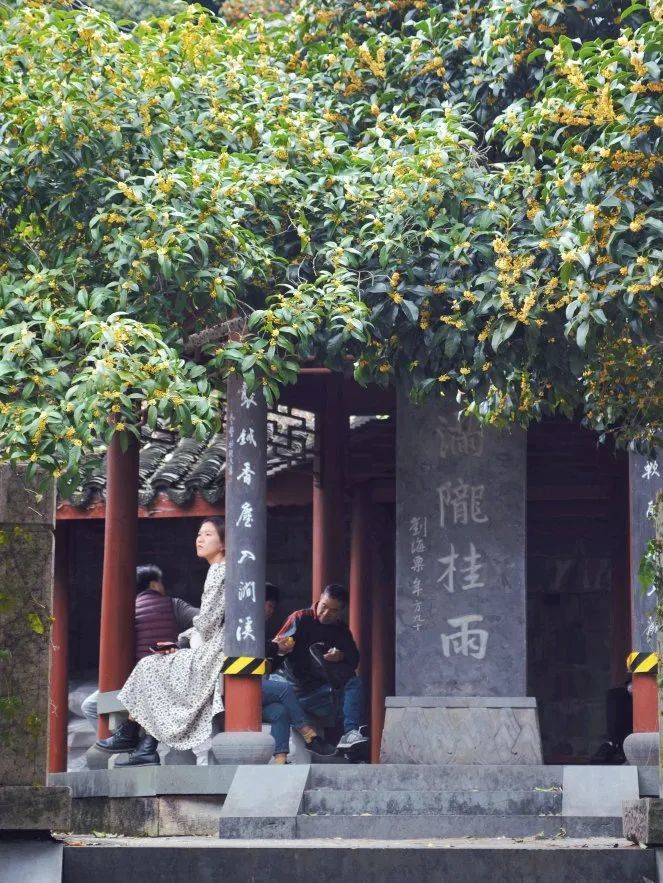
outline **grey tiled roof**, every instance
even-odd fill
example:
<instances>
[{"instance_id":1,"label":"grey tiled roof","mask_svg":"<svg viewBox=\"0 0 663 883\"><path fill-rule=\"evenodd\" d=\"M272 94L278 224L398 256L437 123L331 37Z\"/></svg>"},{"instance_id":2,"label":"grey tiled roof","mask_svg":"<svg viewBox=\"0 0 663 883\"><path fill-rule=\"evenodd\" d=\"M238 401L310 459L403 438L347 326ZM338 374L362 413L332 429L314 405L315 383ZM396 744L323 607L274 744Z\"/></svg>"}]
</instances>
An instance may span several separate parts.
<instances>
[{"instance_id":1,"label":"grey tiled roof","mask_svg":"<svg viewBox=\"0 0 663 883\"><path fill-rule=\"evenodd\" d=\"M206 501L213 504L218 502L224 497L225 459L225 437L221 434L214 435L202 442L192 439L182 439L169 432L157 429L153 432L146 431L141 445L139 470L140 474L139 503L143 506L150 506L160 492L165 492L170 500L177 505L187 505L197 493ZM312 460L314 443L314 415L308 412L291 409L278 404L276 410L268 412L268 449L267 472L270 476ZM106 465L105 456L100 465L68 501L76 507L86 508L105 496L106 484Z\"/></svg>"}]
</instances>

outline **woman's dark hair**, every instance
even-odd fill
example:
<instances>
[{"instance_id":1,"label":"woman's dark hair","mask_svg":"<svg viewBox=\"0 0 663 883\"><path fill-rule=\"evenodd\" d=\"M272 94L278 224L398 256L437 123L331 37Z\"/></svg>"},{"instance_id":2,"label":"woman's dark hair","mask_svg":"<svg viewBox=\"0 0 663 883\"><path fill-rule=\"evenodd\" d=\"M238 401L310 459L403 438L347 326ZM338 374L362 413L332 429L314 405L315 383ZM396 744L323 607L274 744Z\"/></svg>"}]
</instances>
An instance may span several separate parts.
<instances>
[{"instance_id":1,"label":"woman's dark hair","mask_svg":"<svg viewBox=\"0 0 663 883\"><path fill-rule=\"evenodd\" d=\"M218 516L209 516L211 517L204 518L200 525L208 523L213 525L222 543L225 543L225 519Z\"/></svg>"},{"instance_id":2,"label":"woman's dark hair","mask_svg":"<svg viewBox=\"0 0 663 883\"><path fill-rule=\"evenodd\" d=\"M347 607L349 598L348 591L341 585L332 583L325 587L322 594L326 595L341 604L343 608Z\"/></svg>"},{"instance_id":3,"label":"woman's dark hair","mask_svg":"<svg viewBox=\"0 0 663 883\"><path fill-rule=\"evenodd\" d=\"M265 601L271 601L275 604L278 604L280 600L280 591L278 587L272 583L266 582L265 587Z\"/></svg>"},{"instance_id":4,"label":"woman's dark hair","mask_svg":"<svg viewBox=\"0 0 663 883\"><path fill-rule=\"evenodd\" d=\"M136 570L136 591L139 593L146 590L152 581L161 582L163 578L162 570L157 566L153 564L139 565Z\"/></svg>"}]
</instances>

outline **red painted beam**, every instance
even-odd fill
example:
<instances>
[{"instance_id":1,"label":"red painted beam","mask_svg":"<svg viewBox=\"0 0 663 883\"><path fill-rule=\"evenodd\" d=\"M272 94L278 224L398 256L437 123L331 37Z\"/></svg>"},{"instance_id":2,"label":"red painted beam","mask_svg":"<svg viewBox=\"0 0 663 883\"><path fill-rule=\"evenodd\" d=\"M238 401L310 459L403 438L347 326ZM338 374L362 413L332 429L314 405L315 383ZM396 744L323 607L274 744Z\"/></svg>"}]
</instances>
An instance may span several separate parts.
<instances>
[{"instance_id":1,"label":"red painted beam","mask_svg":"<svg viewBox=\"0 0 663 883\"><path fill-rule=\"evenodd\" d=\"M360 652L360 673L366 675L371 668L367 657L370 638L370 600L371 596L370 573L371 538L370 523L370 514L371 502L369 489L365 487L357 488L353 496L351 516L349 596L349 623L350 629Z\"/></svg>"},{"instance_id":2,"label":"red painted beam","mask_svg":"<svg viewBox=\"0 0 663 883\"><path fill-rule=\"evenodd\" d=\"M99 690L105 692L120 689L134 666L135 658L134 635L135 577L137 546L137 500L139 477L139 450L137 441L131 436L127 451L122 451L120 444L121 434L115 432L108 450L107 461L107 496L104 541L101 611L99 674ZM104 739L109 733L106 715L99 715L99 736Z\"/></svg>"}]
</instances>

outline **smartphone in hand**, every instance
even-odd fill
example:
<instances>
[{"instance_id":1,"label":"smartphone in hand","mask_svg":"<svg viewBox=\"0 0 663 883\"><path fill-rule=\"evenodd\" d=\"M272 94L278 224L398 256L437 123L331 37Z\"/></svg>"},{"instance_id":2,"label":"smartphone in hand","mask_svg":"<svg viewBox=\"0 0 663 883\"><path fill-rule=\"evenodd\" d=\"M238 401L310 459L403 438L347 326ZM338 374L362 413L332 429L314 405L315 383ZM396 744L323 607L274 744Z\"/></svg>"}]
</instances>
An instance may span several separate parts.
<instances>
[{"instance_id":1,"label":"smartphone in hand","mask_svg":"<svg viewBox=\"0 0 663 883\"><path fill-rule=\"evenodd\" d=\"M173 642L159 642L156 644L150 645L148 649L153 653L158 653L166 651L175 650L179 649L177 644Z\"/></svg>"}]
</instances>

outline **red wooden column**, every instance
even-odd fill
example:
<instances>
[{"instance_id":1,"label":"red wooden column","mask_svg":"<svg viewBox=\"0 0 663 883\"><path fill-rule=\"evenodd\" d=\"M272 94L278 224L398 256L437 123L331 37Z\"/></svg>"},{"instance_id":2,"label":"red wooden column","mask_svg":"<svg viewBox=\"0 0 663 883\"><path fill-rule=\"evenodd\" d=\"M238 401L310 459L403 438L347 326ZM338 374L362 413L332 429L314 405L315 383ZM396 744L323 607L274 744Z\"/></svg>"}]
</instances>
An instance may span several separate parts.
<instances>
[{"instance_id":1,"label":"red wooden column","mask_svg":"<svg viewBox=\"0 0 663 883\"><path fill-rule=\"evenodd\" d=\"M317 454L314 470L313 495L313 520L312 599L315 604L326 585L333 582L344 583L346 563L344 504L344 464L347 433L347 418L343 402L343 375L332 372L327 379L324 409L316 414L316 444Z\"/></svg>"},{"instance_id":2,"label":"red wooden column","mask_svg":"<svg viewBox=\"0 0 663 883\"><path fill-rule=\"evenodd\" d=\"M60 524L56 526L53 596L53 623L51 633L51 660L49 722L49 753L48 758L49 772L67 772L68 679L68 636L69 626L68 619L69 559L68 550L70 529L68 524Z\"/></svg>"},{"instance_id":3,"label":"red wooden column","mask_svg":"<svg viewBox=\"0 0 663 883\"><path fill-rule=\"evenodd\" d=\"M134 666L135 658L134 636L135 594L138 516L139 444L133 436L128 435L128 448L123 451L121 445L122 433L115 432L112 438L107 455L106 503L101 608L99 679L99 691L104 692L120 689ZM99 738L104 738L109 735L107 715L99 715Z\"/></svg>"},{"instance_id":4,"label":"red wooden column","mask_svg":"<svg viewBox=\"0 0 663 883\"><path fill-rule=\"evenodd\" d=\"M371 569L370 565L371 547L371 506L370 491L366 486L357 488L353 494L351 516L349 595L349 621L350 629L360 652L360 660L359 673L365 675L370 670L368 657L370 636Z\"/></svg>"}]
</instances>

